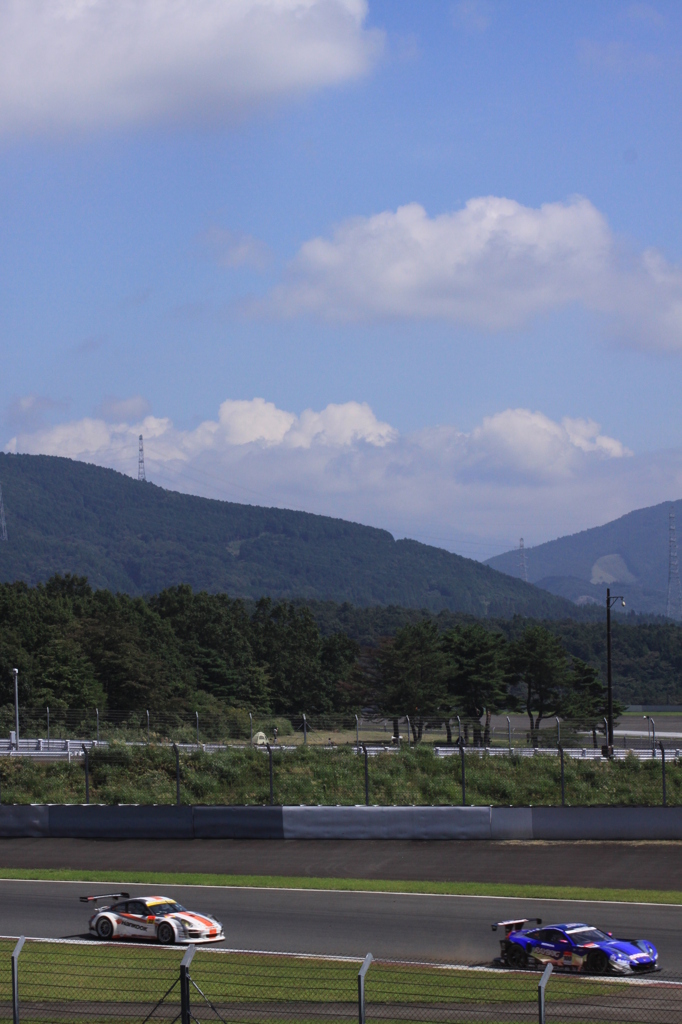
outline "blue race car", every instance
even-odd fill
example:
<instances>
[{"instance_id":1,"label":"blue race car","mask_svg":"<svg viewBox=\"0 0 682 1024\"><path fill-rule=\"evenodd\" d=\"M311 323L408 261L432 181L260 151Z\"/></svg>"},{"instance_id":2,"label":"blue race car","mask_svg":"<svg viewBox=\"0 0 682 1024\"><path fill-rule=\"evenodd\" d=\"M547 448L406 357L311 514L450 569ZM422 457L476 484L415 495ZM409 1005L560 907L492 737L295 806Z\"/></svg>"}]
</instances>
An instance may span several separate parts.
<instances>
[{"instance_id":1,"label":"blue race car","mask_svg":"<svg viewBox=\"0 0 682 1024\"><path fill-rule=\"evenodd\" d=\"M658 970L658 952L650 942L640 939L617 939L593 926L582 923L559 924L538 928L523 928L524 924L530 923L529 918L495 923L492 928L505 927L505 936L500 943L503 962L510 968L519 969L547 964L577 972L598 975L610 973L623 974L639 974ZM541 925L539 917L534 923Z\"/></svg>"}]
</instances>

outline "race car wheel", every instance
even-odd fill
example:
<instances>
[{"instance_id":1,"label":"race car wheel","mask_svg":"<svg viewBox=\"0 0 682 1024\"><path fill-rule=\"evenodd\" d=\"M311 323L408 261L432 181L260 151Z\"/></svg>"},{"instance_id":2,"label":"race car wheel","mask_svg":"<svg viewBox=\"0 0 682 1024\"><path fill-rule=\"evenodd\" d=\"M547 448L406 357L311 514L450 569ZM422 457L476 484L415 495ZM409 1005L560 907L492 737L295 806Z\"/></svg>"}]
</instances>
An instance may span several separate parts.
<instances>
[{"instance_id":1,"label":"race car wheel","mask_svg":"<svg viewBox=\"0 0 682 1024\"><path fill-rule=\"evenodd\" d=\"M105 917L103 917L98 920L96 927L96 931L99 938L105 941L111 939L113 934L113 926L111 920Z\"/></svg>"},{"instance_id":2,"label":"race car wheel","mask_svg":"<svg viewBox=\"0 0 682 1024\"><path fill-rule=\"evenodd\" d=\"M506 961L509 967L513 969L524 969L527 965L527 955L521 946L515 943L510 943L507 948L505 956Z\"/></svg>"},{"instance_id":3,"label":"race car wheel","mask_svg":"<svg viewBox=\"0 0 682 1024\"><path fill-rule=\"evenodd\" d=\"M586 959L586 973L597 975L602 975L607 973L609 964L609 960L607 954L601 950L593 950Z\"/></svg>"},{"instance_id":4,"label":"race car wheel","mask_svg":"<svg viewBox=\"0 0 682 1024\"><path fill-rule=\"evenodd\" d=\"M157 932L157 936L159 944L174 944L175 940L175 934L172 926L167 922L162 922L158 927Z\"/></svg>"}]
</instances>

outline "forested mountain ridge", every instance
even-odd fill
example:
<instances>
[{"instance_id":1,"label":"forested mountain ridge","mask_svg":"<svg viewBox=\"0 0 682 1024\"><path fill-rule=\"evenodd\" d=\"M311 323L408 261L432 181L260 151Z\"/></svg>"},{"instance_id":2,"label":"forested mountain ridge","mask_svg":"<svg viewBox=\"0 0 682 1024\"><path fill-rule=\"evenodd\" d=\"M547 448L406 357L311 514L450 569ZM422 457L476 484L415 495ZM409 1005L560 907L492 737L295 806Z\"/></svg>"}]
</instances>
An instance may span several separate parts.
<instances>
[{"instance_id":1,"label":"forested mountain ridge","mask_svg":"<svg viewBox=\"0 0 682 1024\"><path fill-rule=\"evenodd\" d=\"M444 609L486 617L521 615L553 619L579 613L569 602L458 555L410 540L395 540L387 531L324 516L220 501L173 492L97 466L56 457L0 454L0 480L5 503L9 541L0 545L0 581L23 581L32 585L66 573L87 577L91 586L136 596L155 593L181 583L212 593L224 592L234 597L347 601L359 606L395 604L437 612Z\"/></svg>"},{"instance_id":2,"label":"forested mountain ridge","mask_svg":"<svg viewBox=\"0 0 682 1024\"><path fill-rule=\"evenodd\" d=\"M667 603L669 536L669 512L674 508L676 523L682 525L682 500L636 510L604 525L525 549L525 556L529 581L539 587L582 604L603 602L607 584L624 596L629 608L641 613L665 615ZM521 577L519 550L513 550L487 560L486 564L513 577Z\"/></svg>"}]
</instances>

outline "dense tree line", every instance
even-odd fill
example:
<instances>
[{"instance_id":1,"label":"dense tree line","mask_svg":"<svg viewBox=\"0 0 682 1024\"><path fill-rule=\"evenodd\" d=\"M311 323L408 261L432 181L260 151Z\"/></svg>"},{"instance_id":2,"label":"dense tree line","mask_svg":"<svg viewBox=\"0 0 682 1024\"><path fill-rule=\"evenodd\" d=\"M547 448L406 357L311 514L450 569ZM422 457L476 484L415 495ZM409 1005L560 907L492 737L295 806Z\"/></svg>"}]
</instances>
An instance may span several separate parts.
<instances>
[{"instance_id":1,"label":"dense tree line","mask_svg":"<svg viewBox=\"0 0 682 1024\"><path fill-rule=\"evenodd\" d=\"M409 715L416 740L430 722L450 722L458 714L474 744L488 741L491 715L506 708L526 713L533 736L550 716L558 715L594 725L605 712L604 690L595 667L570 652L562 639L538 623L514 620L508 635L472 619L449 623L447 629L427 615L404 624L393 633L365 646L342 630L323 633L309 606L265 599L249 604L221 595L193 592L189 586L177 586L146 600L92 589L84 578L66 576L32 588L22 583L0 585L0 706L8 707L12 700L12 667L20 670L23 705L58 709L95 707L123 711L144 708L181 717L196 711L220 717L228 707L273 714L350 715L364 709L395 718Z\"/></svg>"}]
</instances>

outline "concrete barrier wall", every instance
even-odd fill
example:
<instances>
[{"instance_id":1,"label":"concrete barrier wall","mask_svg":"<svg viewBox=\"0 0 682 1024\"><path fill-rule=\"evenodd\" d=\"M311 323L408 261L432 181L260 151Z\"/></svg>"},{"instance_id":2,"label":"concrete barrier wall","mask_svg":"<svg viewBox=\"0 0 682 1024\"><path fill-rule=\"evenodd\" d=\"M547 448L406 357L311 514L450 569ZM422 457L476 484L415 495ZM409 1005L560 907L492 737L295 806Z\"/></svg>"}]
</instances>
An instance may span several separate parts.
<instances>
[{"instance_id":1,"label":"concrete barrier wall","mask_svg":"<svg viewBox=\"0 0 682 1024\"><path fill-rule=\"evenodd\" d=\"M285 807L283 816L284 838L293 839L490 839L490 807L386 807L361 805L357 806L311 806Z\"/></svg>"},{"instance_id":2,"label":"concrete barrier wall","mask_svg":"<svg viewBox=\"0 0 682 1024\"><path fill-rule=\"evenodd\" d=\"M682 839L682 808L570 808L548 807L526 808L468 807L308 807L271 807L100 805L1 805L0 810L0 838L22 837L118 839L137 838L351 839L528 840L611 840Z\"/></svg>"}]
</instances>

